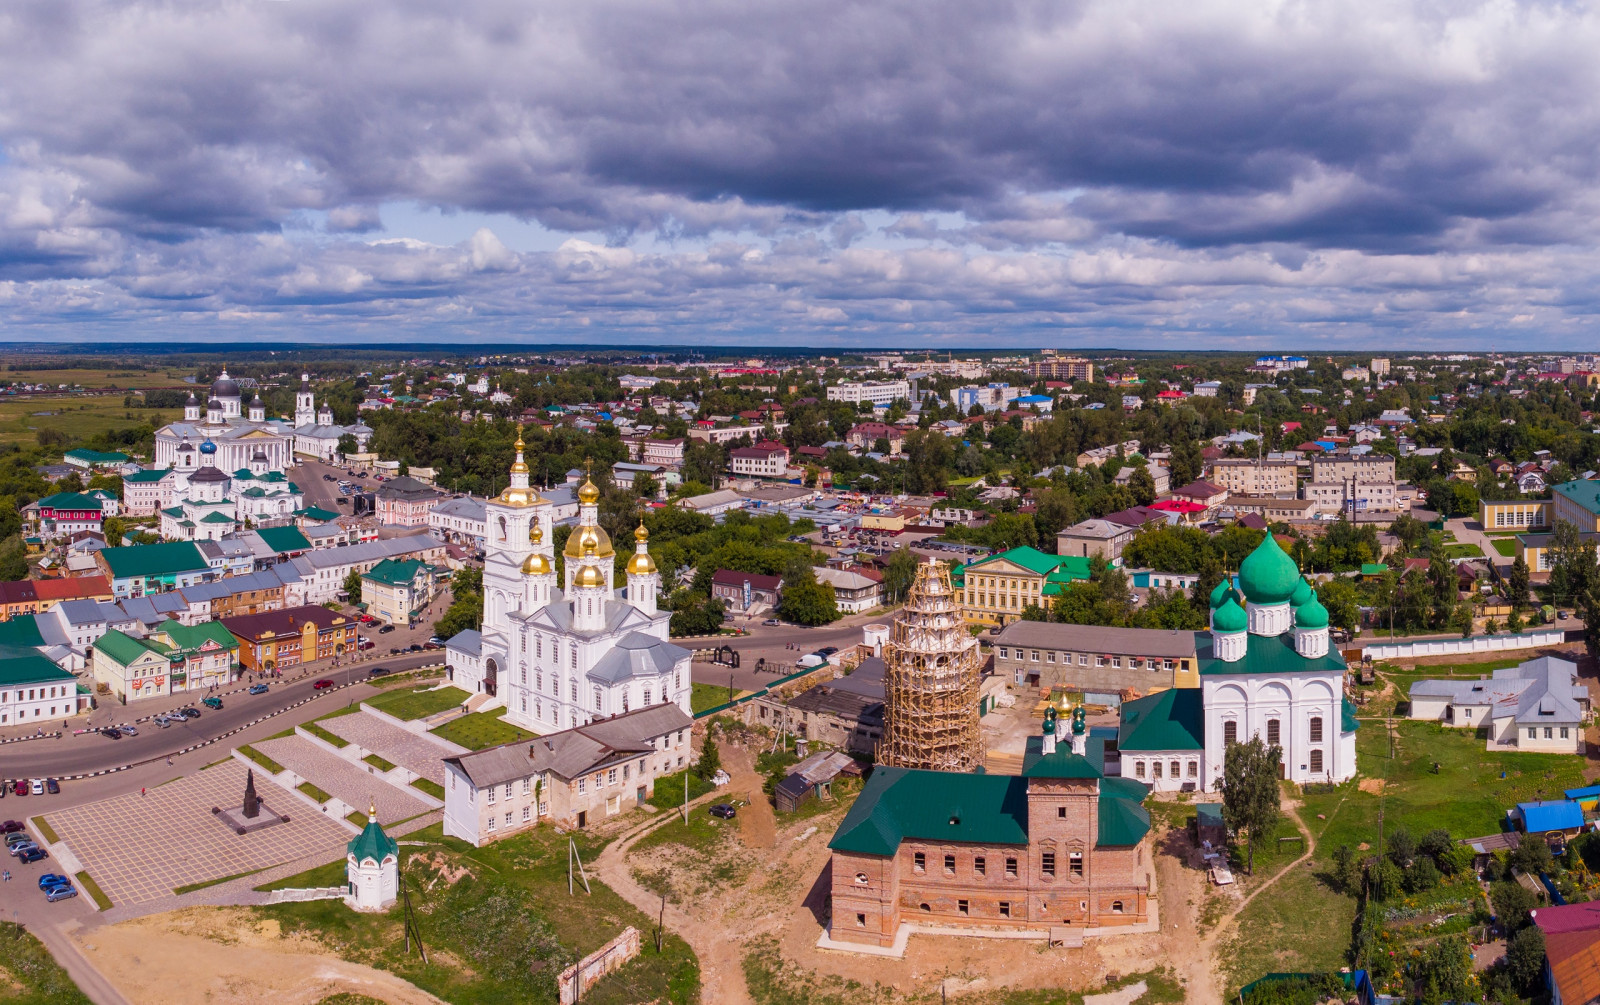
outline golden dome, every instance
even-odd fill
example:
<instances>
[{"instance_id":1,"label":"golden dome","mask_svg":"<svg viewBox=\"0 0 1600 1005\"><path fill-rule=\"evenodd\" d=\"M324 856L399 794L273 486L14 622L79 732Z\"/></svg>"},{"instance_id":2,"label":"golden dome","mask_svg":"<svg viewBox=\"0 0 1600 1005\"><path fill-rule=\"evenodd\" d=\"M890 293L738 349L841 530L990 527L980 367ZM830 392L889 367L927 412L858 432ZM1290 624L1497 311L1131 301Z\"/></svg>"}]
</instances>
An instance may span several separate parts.
<instances>
[{"instance_id":1,"label":"golden dome","mask_svg":"<svg viewBox=\"0 0 1600 1005\"><path fill-rule=\"evenodd\" d=\"M648 575L657 573L656 564L648 553L637 553L630 558L625 569L628 575Z\"/></svg>"},{"instance_id":2,"label":"golden dome","mask_svg":"<svg viewBox=\"0 0 1600 1005\"><path fill-rule=\"evenodd\" d=\"M528 556L521 568L522 573L526 575L547 575L552 572L553 568L548 558L537 551Z\"/></svg>"},{"instance_id":3,"label":"golden dome","mask_svg":"<svg viewBox=\"0 0 1600 1005\"><path fill-rule=\"evenodd\" d=\"M580 503L591 505L597 503L600 497L600 490L593 484L592 480L586 479L585 483L580 488L578 495Z\"/></svg>"},{"instance_id":4,"label":"golden dome","mask_svg":"<svg viewBox=\"0 0 1600 1005\"><path fill-rule=\"evenodd\" d=\"M531 525L529 533L529 540L531 543L538 544L542 542L543 535L541 523L536 518Z\"/></svg>"},{"instance_id":5,"label":"golden dome","mask_svg":"<svg viewBox=\"0 0 1600 1005\"><path fill-rule=\"evenodd\" d=\"M647 541L649 537L649 533L647 529L641 521L641 522L634 532L634 536L637 541L642 543Z\"/></svg>"},{"instance_id":6,"label":"golden dome","mask_svg":"<svg viewBox=\"0 0 1600 1005\"><path fill-rule=\"evenodd\" d=\"M605 577L599 567L594 565L584 565L577 572L574 578L574 586L580 588L602 588L606 586Z\"/></svg>"},{"instance_id":7,"label":"golden dome","mask_svg":"<svg viewBox=\"0 0 1600 1005\"><path fill-rule=\"evenodd\" d=\"M499 494L495 501L500 504L515 507L524 507L543 504L547 502L532 488L526 488L508 487Z\"/></svg>"},{"instance_id":8,"label":"golden dome","mask_svg":"<svg viewBox=\"0 0 1600 1005\"><path fill-rule=\"evenodd\" d=\"M567 558L576 559L582 558L587 550L592 548L595 555L602 558L613 557L615 553L611 540L604 529L596 525L585 525L575 528L568 540L564 549L564 554Z\"/></svg>"},{"instance_id":9,"label":"golden dome","mask_svg":"<svg viewBox=\"0 0 1600 1005\"><path fill-rule=\"evenodd\" d=\"M517 459L510 468L511 474L528 474L529 468L522 457L525 446L522 427L519 423L518 430L518 435L514 445L517 455Z\"/></svg>"}]
</instances>

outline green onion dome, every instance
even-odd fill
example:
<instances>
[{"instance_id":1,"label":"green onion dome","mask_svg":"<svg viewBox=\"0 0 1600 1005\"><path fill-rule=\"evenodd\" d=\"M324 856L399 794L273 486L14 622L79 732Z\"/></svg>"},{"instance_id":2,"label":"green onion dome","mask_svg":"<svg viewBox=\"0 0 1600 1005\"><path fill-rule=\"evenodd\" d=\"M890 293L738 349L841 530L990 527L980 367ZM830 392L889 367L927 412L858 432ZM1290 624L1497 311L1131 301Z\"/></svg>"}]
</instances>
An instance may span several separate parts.
<instances>
[{"instance_id":1,"label":"green onion dome","mask_svg":"<svg viewBox=\"0 0 1600 1005\"><path fill-rule=\"evenodd\" d=\"M1261 605L1272 605L1286 603L1295 591L1296 584L1303 582L1296 564L1280 547L1272 534L1268 533L1261 543L1241 565L1239 573L1240 585L1248 601Z\"/></svg>"},{"instance_id":2,"label":"green onion dome","mask_svg":"<svg viewBox=\"0 0 1600 1005\"><path fill-rule=\"evenodd\" d=\"M1297 607L1295 613L1295 623L1297 628L1306 629L1317 629L1326 628L1329 623L1329 617L1326 609L1314 595L1306 603Z\"/></svg>"},{"instance_id":3,"label":"green onion dome","mask_svg":"<svg viewBox=\"0 0 1600 1005\"><path fill-rule=\"evenodd\" d=\"M1224 633L1237 633L1247 631L1248 619L1246 612L1236 600L1230 597L1223 605L1216 610L1213 616L1213 631Z\"/></svg>"},{"instance_id":4,"label":"green onion dome","mask_svg":"<svg viewBox=\"0 0 1600 1005\"><path fill-rule=\"evenodd\" d=\"M1232 577L1225 575L1211 592L1209 596L1210 609L1214 610L1223 605L1233 592Z\"/></svg>"},{"instance_id":5,"label":"green onion dome","mask_svg":"<svg viewBox=\"0 0 1600 1005\"><path fill-rule=\"evenodd\" d=\"M1310 584L1302 577L1297 584L1290 598L1290 602L1293 607L1298 608L1316 596Z\"/></svg>"}]
</instances>

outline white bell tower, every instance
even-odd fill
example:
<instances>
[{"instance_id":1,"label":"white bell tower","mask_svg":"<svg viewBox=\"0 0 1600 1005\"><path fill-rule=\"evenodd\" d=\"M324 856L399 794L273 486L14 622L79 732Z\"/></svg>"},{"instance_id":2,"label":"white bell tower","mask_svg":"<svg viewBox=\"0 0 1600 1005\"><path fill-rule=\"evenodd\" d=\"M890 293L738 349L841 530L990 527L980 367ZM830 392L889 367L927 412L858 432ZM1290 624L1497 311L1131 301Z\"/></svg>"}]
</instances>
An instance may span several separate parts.
<instances>
[{"instance_id":1,"label":"white bell tower","mask_svg":"<svg viewBox=\"0 0 1600 1005\"><path fill-rule=\"evenodd\" d=\"M626 568L627 586L627 599L636 609L649 616L656 616L660 581L659 571L648 552L648 531L642 522L634 533L636 541L636 553L629 561Z\"/></svg>"},{"instance_id":2,"label":"white bell tower","mask_svg":"<svg viewBox=\"0 0 1600 1005\"><path fill-rule=\"evenodd\" d=\"M294 423L296 427L311 425L315 422L315 404L308 373L303 372L300 387L296 395L296 406L294 418Z\"/></svg>"}]
</instances>

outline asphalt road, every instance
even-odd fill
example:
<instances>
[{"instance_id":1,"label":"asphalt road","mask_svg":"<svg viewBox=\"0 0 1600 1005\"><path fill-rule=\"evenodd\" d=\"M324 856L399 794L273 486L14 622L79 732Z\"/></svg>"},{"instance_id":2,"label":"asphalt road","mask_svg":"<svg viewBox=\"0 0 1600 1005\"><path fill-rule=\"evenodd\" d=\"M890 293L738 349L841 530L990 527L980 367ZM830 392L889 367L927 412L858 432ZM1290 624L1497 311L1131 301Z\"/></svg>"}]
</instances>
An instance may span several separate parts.
<instances>
[{"instance_id":1,"label":"asphalt road","mask_svg":"<svg viewBox=\"0 0 1600 1005\"><path fill-rule=\"evenodd\" d=\"M29 740L0 746L0 770L6 778L58 777L88 773L156 759L164 768L164 758L314 696L313 681L326 678L338 684L366 679L375 666L405 670L443 661L443 651L429 651L370 662L351 662L339 667L321 666L301 678L272 682L268 694L248 695L242 682L217 692L225 707L219 711L200 706L201 693L186 696L190 701L154 701L132 707L115 706L97 710L88 718L91 729L114 723L134 723L139 734L114 741L95 732L69 733L57 739ZM44 810L55 797L10 796L0 802L0 818ZM201 717L163 728L145 718L189 703L201 711ZM272 725L266 736L322 713L321 700L260 725ZM233 746L246 742L241 733L205 751L222 751L208 758L214 761ZM342 700L371 693L363 688L336 691ZM63 789L80 786L82 781L63 782Z\"/></svg>"},{"instance_id":2,"label":"asphalt road","mask_svg":"<svg viewBox=\"0 0 1600 1005\"><path fill-rule=\"evenodd\" d=\"M350 498L339 495L337 480L348 480L360 486L374 488L379 484L371 474L364 479L347 474L345 468L302 459L290 477L301 490L306 504L347 515L352 512ZM325 481L323 475L333 475L334 481Z\"/></svg>"}]
</instances>

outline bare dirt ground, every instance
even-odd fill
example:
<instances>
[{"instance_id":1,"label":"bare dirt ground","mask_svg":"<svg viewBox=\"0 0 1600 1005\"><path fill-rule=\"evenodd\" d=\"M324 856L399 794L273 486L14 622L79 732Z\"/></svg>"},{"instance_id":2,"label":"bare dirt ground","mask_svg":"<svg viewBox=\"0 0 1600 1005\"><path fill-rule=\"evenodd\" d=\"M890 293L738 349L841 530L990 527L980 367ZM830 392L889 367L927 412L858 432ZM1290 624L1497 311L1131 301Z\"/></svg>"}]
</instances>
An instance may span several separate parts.
<instances>
[{"instance_id":1,"label":"bare dirt ground","mask_svg":"<svg viewBox=\"0 0 1600 1005\"><path fill-rule=\"evenodd\" d=\"M269 1000L276 1005L310 1005L336 993L364 994L391 1005L441 1005L440 1000L394 975L327 955L315 941L297 936L283 937L276 920L257 920L248 910L206 907L166 913L84 931L74 937L87 958L133 1005L252 1005Z\"/></svg>"},{"instance_id":2,"label":"bare dirt ground","mask_svg":"<svg viewBox=\"0 0 1600 1005\"><path fill-rule=\"evenodd\" d=\"M813 998L836 993L841 999L867 1001L878 997L937 996L942 986L951 1000L982 1001L1008 989L1099 990L1109 978L1167 966L1189 983L1191 1000L1222 1005L1215 974L1216 937L1247 898L1233 892L1209 893L1203 871L1187 862L1188 842L1183 832L1159 832L1153 844L1162 932L1094 939L1081 949L1049 948L1039 942L915 935L901 960L816 949L824 925L829 883L827 843L843 814L843 806L799 820L776 820L760 795L753 750L726 740L721 746L723 765L734 779L728 790L755 793L757 805L740 809L753 824L737 833L748 859L732 882L710 883L689 874L698 867L687 854L670 881L674 891L692 891L666 907L667 926L687 939L701 960L704 1002L750 1003L744 968L745 957L753 952L812 984ZM604 882L651 915L661 909L660 896L637 881L664 866L659 847L646 856L628 855L629 846L661 821L652 819L610 846L596 863ZM848 990L847 982L859 982L862 990ZM713 794L704 801L720 801L725 795Z\"/></svg>"}]
</instances>

